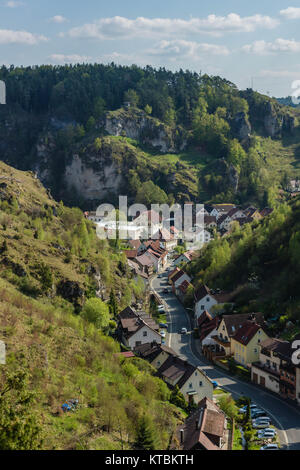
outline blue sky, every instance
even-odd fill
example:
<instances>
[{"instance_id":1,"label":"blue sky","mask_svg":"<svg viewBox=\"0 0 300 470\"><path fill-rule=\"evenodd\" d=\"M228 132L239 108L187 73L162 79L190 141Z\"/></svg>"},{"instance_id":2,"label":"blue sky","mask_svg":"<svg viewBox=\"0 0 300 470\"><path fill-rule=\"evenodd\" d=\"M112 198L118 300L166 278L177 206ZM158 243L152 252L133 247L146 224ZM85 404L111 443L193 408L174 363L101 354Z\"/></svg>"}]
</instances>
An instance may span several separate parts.
<instances>
[{"instance_id":1,"label":"blue sky","mask_svg":"<svg viewBox=\"0 0 300 470\"><path fill-rule=\"evenodd\" d=\"M276 96L286 96L292 93L292 82L300 79L300 1L256 0L249 1L225 0L179 0L113 0L109 1L96 0L0 0L0 64L10 65L61 64L75 62L94 62L147 65L162 66L172 70L185 69L222 76L234 82L241 88L249 87L253 79L254 89Z\"/></svg>"}]
</instances>

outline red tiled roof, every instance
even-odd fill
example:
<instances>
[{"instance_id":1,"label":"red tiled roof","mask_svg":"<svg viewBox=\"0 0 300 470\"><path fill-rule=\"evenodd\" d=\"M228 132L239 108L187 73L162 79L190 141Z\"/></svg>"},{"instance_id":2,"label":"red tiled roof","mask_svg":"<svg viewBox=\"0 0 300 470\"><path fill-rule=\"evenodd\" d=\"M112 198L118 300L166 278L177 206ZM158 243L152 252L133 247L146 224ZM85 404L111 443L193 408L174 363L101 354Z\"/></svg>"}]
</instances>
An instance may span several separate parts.
<instances>
[{"instance_id":1,"label":"red tiled roof","mask_svg":"<svg viewBox=\"0 0 300 470\"><path fill-rule=\"evenodd\" d=\"M172 283L176 282L178 280L184 275L187 274L184 271L180 270L179 272L172 277Z\"/></svg>"},{"instance_id":2,"label":"red tiled roof","mask_svg":"<svg viewBox=\"0 0 300 470\"><path fill-rule=\"evenodd\" d=\"M137 254L137 249L132 249L134 250L126 250L124 251L125 255L127 258L128 259L132 259L136 258Z\"/></svg>"},{"instance_id":3,"label":"red tiled roof","mask_svg":"<svg viewBox=\"0 0 300 470\"><path fill-rule=\"evenodd\" d=\"M145 254L141 254L143 255L138 256L135 258L141 265L146 266L150 266L154 264L154 261L148 256Z\"/></svg>"},{"instance_id":4,"label":"red tiled roof","mask_svg":"<svg viewBox=\"0 0 300 470\"><path fill-rule=\"evenodd\" d=\"M237 332L233 338L236 341L243 345L247 346L252 339L261 328L261 326L255 322L247 320Z\"/></svg>"},{"instance_id":5,"label":"red tiled roof","mask_svg":"<svg viewBox=\"0 0 300 470\"><path fill-rule=\"evenodd\" d=\"M212 320L212 316L208 313L210 312L204 311L200 316L198 319L198 326L201 327L201 325L204 325L202 324L208 322Z\"/></svg>"},{"instance_id":6,"label":"red tiled roof","mask_svg":"<svg viewBox=\"0 0 300 470\"><path fill-rule=\"evenodd\" d=\"M213 330L217 329L219 324L221 320L220 317L216 317L213 319L208 323L203 324L201 328L200 329L200 341L203 341Z\"/></svg>"},{"instance_id":7,"label":"red tiled roof","mask_svg":"<svg viewBox=\"0 0 300 470\"><path fill-rule=\"evenodd\" d=\"M139 240L129 240L129 242L128 242L132 247L133 249L138 250L138 249L141 245L141 241Z\"/></svg>"}]
</instances>

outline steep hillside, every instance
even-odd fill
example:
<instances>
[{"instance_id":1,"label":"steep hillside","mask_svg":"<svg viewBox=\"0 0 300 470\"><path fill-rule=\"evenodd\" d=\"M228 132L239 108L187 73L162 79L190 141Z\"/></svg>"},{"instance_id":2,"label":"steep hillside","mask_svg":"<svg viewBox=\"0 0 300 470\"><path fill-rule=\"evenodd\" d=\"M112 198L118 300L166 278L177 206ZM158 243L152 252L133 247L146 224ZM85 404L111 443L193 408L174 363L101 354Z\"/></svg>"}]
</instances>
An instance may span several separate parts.
<instances>
[{"instance_id":1,"label":"steep hillside","mask_svg":"<svg viewBox=\"0 0 300 470\"><path fill-rule=\"evenodd\" d=\"M204 282L213 288L221 288L231 292L236 290L237 294L235 300L237 304L236 308L246 311L262 311L269 317L281 318L276 327L282 331L289 320L294 324L294 328L288 332L291 336L300 330L300 317L299 313L300 303L299 283L300 279L300 201L299 197L288 204L283 204L269 216L262 221L248 224L241 229L236 226L230 236L216 239L202 252L202 256L194 262L188 268L193 275L195 284Z\"/></svg>"},{"instance_id":2,"label":"steep hillside","mask_svg":"<svg viewBox=\"0 0 300 470\"><path fill-rule=\"evenodd\" d=\"M0 365L0 449L133 449L141 418L146 419L157 437L156 448L165 449L182 412L169 403L170 393L166 385L154 376L154 370L141 359L124 359L116 355L121 347L112 337L116 326L115 317L118 310L135 301L142 301L145 296L143 282L131 279L118 247L97 239L93 225L85 220L80 210L67 208L53 200L32 173L26 173L0 163L0 339L5 342L7 350L6 365ZM76 411L63 414L61 405L72 398L79 401Z\"/></svg>"}]
</instances>

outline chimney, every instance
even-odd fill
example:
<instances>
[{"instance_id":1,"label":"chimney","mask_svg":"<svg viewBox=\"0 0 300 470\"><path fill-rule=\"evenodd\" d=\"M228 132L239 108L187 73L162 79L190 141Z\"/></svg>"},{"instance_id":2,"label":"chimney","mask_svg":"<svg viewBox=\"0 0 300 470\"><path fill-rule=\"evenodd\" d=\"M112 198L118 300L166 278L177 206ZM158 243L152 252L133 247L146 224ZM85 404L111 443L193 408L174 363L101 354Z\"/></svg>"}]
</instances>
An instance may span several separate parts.
<instances>
[{"instance_id":1,"label":"chimney","mask_svg":"<svg viewBox=\"0 0 300 470\"><path fill-rule=\"evenodd\" d=\"M184 429L181 429L180 432L180 444L183 445L184 441Z\"/></svg>"}]
</instances>

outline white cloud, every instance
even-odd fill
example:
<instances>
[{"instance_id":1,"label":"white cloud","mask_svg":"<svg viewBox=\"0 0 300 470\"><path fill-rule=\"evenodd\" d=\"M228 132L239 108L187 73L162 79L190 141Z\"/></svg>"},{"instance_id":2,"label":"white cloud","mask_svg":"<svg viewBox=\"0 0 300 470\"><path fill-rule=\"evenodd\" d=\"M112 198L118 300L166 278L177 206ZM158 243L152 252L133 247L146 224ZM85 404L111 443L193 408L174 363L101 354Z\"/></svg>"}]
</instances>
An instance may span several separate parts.
<instances>
[{"instance_id":1,"label":"white cloud","mask_svg":"<svg viewBox=\"0 0 300 470\"><path fill-rule=\"evenodd\" d=\"M25 4L21 1L14 0L10 0L6 2L5 6L9 8L16 8L20 6L22 6Z\"/></svg>"},{"instance_id":2,"label":"white cloud","mask_svg":"<svg viewBox=\"0 0 300 470\"><path fill-rule=\"evenodd\" d=\"M88 56L83 56L75 54L66 55L64 54L51 54L50 57L51 61L58 64L72 63L76 63L93 62L92 58Z\"/></svg>"},{"instance_id":3,"label":"white cloud","mask_svg":"<svg viewBox=\"0 0 300 470\"><path fill-rule=\"evenodd\" d=\"M281 15L288 19L300 19L300 8L293 7L289 7L289 8L282 10L280 12Z\"/></svg>"},{"instance_id":4,"label":"white cloud","mask_svg":"<svg viewBox=\"0 0 300 470\"><path fill-rule=\"evenodd\" d=\"M56 15L49 19L49 21L55 23L60 24L68 21L67 18L64 17L60 15Z\"/></svg>"},{"instance_id":5,"label":"white cloud","mask_svg":"<svg viewBox=\"0 0 300 470\"><path fill-rule=\"evenodd\" d=\"M248 53L251 53L259 55L264 55L278 53L296 53L300 52L300 42L294 40L290 40L279 38L272 42L267 42L263 40L259 41L255 41L254 43L243 46L242 50Z\"/></svg>"},{"instance_id":6,"label":"white cloud","mask_svg":"<svg viewBox=\"0 0 300 470\"><path fill-rule=\"evenodd\" d=\"M219 36L225 33L236 32L252 32L259 28L265 28L270 29L274 28L279 24L279 20L266 16L259 15L259 14L247 17L242 17L234 13L224 16L209 15L207 18L192 18L188 20L163 18L155 18L153 19L141 17L132 20L124 17L117 16L110 18L103 18L98 20L93 23L88 23L81 26L70 29L67 34L71 37L76 38L113 39L137 37L151 37L171 35L194 34L204 33Z\"/></svg>"},{"instance_id":7,"label":"white cloud","mask_svg":"<svg viewBox=\"0 0 300 470\"><path fill-rule=\"evenodd\" d=\"M0 44L21 44L34 45L39 43L40 42L46 41L49 39L42 35L40 35L35 34L25 31L18 31L12 30L0 29Z\"/></svg>"},{"instance_id":8,"label":"white cloud","mask_svg":"<svg viewBox=\"0 0 300 470\"><path fill-rule=\"evenodd\" d=\"M295 71L283 70L263 70L259 73L259 77L274 78L300 78L300 70L299 72Z\"/></svg>"},{"instance_id":9,"label":"white cloud","mask_svg":"<svg viewBox=\"0 0 300 470\"><path fill-rule=\"evenodd\" d=\"M225 46L221 46L214 44L203 43L199 43L191 41L181 40L163 40L153 49L148 51L149 54L155 56L162 56L172 61L185 58L191 60L197 60L201 58L203 54L218 55L228 55L230 50Z\"/></svg>"}]
</instances>

